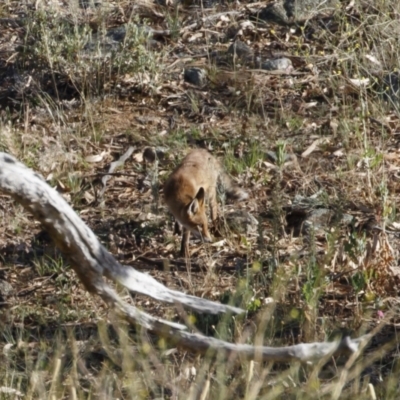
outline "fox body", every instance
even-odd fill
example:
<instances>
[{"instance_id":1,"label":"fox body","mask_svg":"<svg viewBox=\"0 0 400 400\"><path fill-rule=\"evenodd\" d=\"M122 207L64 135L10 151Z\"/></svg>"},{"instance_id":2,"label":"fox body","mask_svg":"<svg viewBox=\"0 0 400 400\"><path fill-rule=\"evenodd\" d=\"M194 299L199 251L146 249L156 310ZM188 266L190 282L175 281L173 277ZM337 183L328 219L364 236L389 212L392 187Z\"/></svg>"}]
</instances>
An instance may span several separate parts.
<instances>
[{"instance_id":1,"label":"fox body","mask_svg":"<svg viewBox=\"0 0 400 400\"><path fill-rule=\"evenodd\" d=\"M167 180L164 187L164 195L167 206L176 219L183 227L183 233L181 247L181 254L187 255L190 233L206 242L211 242L211 237L208 227L208 221L206 211L206 201L208 201L211 217L213 221L217 218L218 209L217 200L217 184L220 183L225 190L228 196L240 201L248 198L248 194L234 184L228 175L224 171L217 159L205 150L199 149L192 151L185 157L181 163L172 173Z\"/></svg>"}]
</instances>

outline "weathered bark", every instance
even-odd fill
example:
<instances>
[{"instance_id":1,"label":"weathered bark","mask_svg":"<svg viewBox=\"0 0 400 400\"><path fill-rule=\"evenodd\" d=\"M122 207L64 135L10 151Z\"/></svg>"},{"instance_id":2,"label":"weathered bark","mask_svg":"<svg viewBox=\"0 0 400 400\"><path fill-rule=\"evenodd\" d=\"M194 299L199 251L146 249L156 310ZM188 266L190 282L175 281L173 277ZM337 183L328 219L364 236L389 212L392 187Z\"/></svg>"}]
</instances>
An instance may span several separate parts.
<instances>
[{"instance_id":1,"label":"weathered bark","mask_svg":"<svg viewBox=\"0 0 400 400\"><path fill-rule=\"evenodd\" d=\"M175 345L200 353L217 352L236 353L242 357L274 361L306 361L317 360L342 351L357 352L370 337L366 336L353 340L348 337L336 342L303 344L288 347L276 348L227 343L221 340L187 332L184 325L156 318L123 302L116 292L102 277L105 276L120 283L133 292L144 294L163 302L180 304L195 311L215 314L227 312L240 313L244 310L228 305L224 305L169 289L150 276L120 264L113 257L100 243L94 234L84 223L63 198L37 174L8 154L0 153L0 190L8 194L21 204L38 219L70 262L72 267L88 291L99 296L107 303L113 306L128 320L169 339L173 340Z\"/></svg>"},{"instance_id":2,"label":"weathered bark","mask_svg":"<svg viewBox=\"0 0 400 400\"><path fill-rule=\"evenodd\" d=\"M111 175L118 167L123 166L126 160L130 157L134 150L134 147L130 146L128 149L117 161L112 162L110 166L107 174L103 176L102 181L103 188L101 190L98 197L102 198L104 195L106 188L107 181L108 181L111 176Z\"/></svg>"}]
</instances>

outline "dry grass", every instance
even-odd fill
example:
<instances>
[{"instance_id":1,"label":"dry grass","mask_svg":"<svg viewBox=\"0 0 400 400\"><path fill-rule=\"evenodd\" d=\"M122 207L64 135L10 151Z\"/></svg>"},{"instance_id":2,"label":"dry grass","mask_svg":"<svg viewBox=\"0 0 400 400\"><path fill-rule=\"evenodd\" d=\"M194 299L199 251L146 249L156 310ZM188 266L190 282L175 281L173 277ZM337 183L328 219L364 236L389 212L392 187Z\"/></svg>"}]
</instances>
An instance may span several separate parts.
<instances>
[{"instance_id":1,"label":"dry grass","mask_svg":"<svg viewBox=\"0 0 400 400\"><path fill-rule=\"evenodd\" d=\"M86 294L40 227L6 197L0 197L0 278L13 286L12 295L2 296L2 356L0 390L5 398L146 398L196 399L353 398L398 398L397 310L398 278L398 158L399 103L384 77L399 68L399 6L393 2L341 2L334 14L291 26L257 25L249 13L264 6L258 3L217 5L212 9L154 5L150 2L102 1L103 7L79 8L77 2L23 2L8 0L0 8L0 147L39 172L70 201L79 214L121 262L148 271L168 286L220 301L233 300L249 310L246 318L226 321L204 316L189 316L197 330L231 340L275 346L331 339L339 334L375 332L374 339L359 358L330 360L324 365L276 365L196 356L182 352L162 340L128 326ZM232 227L210 247L193 242L191 261L177 260L179 238L173 236L173 222L162 203L161 184L188 148L203 147L224 158L225 167L252 196L247 204L223 206L226 221L232 209L249 211L259 222L251 232ZM237 37L248 44L262 59L282 53L293 61L294 73L282 74L268 73L239 63L213 64L212 51L225 52L233 37L227 34L246 21ZM133 145L134 154L109 182L103 198L98 198L101 177L111 163ZM209 79L205 87L195 87L183 81L183 67L196 66L207 69ZM178 320L176 311L135 295L133 301L148 312ZM127 23L127 34L122 43L103 45L107 30ZM148 146L159 150L157 162L149 162L143 155ZM315 212L327 212L327 221L308 225ZM158 31L171 31L152 37L137 24L146 24ZM170 259L170 270L160 269L153 259Z\"/></svg>"}]
</instances>

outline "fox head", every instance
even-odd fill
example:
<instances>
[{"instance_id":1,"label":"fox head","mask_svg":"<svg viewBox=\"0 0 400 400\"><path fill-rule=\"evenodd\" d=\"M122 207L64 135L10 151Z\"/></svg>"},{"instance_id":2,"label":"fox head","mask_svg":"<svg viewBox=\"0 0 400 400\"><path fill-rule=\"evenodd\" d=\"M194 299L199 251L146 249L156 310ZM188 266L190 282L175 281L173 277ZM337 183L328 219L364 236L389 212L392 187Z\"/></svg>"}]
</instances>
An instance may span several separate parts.
<instances>
[{"instance_id":1,"label":"fox head","mask_svg":"<svg viewBox=\"0 0 400 400\"><path fill-rule=\"evenodd\" d=\"M205 208L205 191L202 186L198 191L195 197L183 211L185 215L183 215L181 220L186 228L198 238L206 242L211 242L212 240L211 236L208 229L208 221Z\"/></svg>"}]
</instances>

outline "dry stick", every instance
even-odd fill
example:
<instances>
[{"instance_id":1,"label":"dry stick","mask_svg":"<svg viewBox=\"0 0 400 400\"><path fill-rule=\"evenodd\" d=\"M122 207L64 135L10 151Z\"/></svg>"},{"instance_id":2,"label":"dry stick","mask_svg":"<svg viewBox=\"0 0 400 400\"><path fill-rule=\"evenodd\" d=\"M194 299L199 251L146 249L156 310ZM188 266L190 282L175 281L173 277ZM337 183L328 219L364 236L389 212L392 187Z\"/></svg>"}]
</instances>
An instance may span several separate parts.
<instances>
[{"instance_id":1,"label":"dry stick","mask_svg":"<svg viewBox=\"0 0 400 400\"><path fill-rule=\"evenodd\" d=\"M122 301L113 288L104 281L103 275L124 285L131 291L147 295L155 299L169 303L177 303L197 311L215 314L229 311L241 314L241 309L199 298L169 289L150 276L120 264L113 257L99 242L95 235L84 223L63 198L37 174L8 154L0 153L0 190L10 195L38 219L68 259L87 290L98 295L108 304L115 307L127 320L173 341L176 345L198 353L215 352L235 353L244 358L271 361L308 361L317 360L344 351L356 352L364 342L370 339L369 335L356 339L344 338L336 342L301 344L288 347L276 348L231 343L197 334L185 332L186 326L153 317Z\"/></svg>"},{"instance_id":2,"label":"dry stick","mask_svg":"<svg viewBox=\"0 0 400 400\"><path fill-rule=\"evenodd\" d=\"M205 312L214 314L223 313L229 310L235 313L242 313L241 309L199 298L168 289L149 275L121 265L114 258L100 243L95 235L84 223L66 201L37 174L7 154L0 153L0 189L11 196L19 202L39 220L50 234L57 245L69 259L73 267L84 284L90 292L105 296L113 303L120 303L119 297L110 286L106 284L102 278L103 275L120 283L136 293L145 294L155 299L169 303L179 303L199 312Z\"/></svg>"},{"instance_id":3,"label":"dry stick","mask_svg":"<svg viewBox=\"0 0 400 400\"><path fill-rule=\"evenodd\" d=\"M142 256L140 256L136 258L138 261L142 261L150 265L154 265L160 269L164 269L165 268L165 264L166 262L170 265L174 266L177 270L181 266L180 270L186 270L187 262L185 261L176 260L172 260L164 258L158 259L150 258ZM200 271L201 267L198 263L191 263L192 271L194 266L197 270L195 271Z\"/></svg>"},{"instance_id":4,"label":"dry stick","mask_svg":"<svg viewBox=\"0 0 400 400\"><path fill-rule=\"evenodd\" d=\"M99 197L102 198L105 192L106 188L107 181L111 178L110 177L117 167L122 166L123 166L125 162L131 155L135 149L135 148L131 146L128 149L118 160L111 163L108 173L103 176L102 181L103 187L99 194Z\"/></svg>"}]
</instances>

